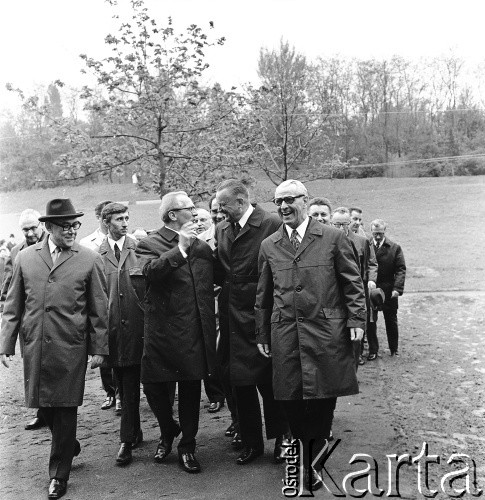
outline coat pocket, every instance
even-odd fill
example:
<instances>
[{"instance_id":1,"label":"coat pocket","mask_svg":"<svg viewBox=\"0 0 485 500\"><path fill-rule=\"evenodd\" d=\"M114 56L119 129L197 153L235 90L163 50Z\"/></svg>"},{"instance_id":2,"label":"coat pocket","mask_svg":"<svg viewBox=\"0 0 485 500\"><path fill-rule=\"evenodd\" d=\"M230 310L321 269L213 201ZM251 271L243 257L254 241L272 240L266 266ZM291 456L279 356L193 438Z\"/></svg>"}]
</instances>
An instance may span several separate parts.
<instances>
[{"instance_id":1,"label":"coat pocket","mask_svg":"<svg viewBox=\"0 0 485 500\"><path fill-rule=\"evenodd\" d=\"M345 309L343 308L338 307L336 308L322 308L322 312L323 312L325 318L333 318L346 319L347 317L347 313Z\"/></svg>"}]
</instances>

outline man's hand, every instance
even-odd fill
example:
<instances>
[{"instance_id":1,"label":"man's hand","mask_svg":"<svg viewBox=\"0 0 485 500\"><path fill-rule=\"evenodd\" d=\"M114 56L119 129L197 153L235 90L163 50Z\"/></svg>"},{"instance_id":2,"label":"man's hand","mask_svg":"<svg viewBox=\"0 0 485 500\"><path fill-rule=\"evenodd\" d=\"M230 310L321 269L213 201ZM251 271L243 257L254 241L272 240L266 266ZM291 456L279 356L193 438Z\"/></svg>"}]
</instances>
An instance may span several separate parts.
<instances>
[{"instance_id":1,"label":"man's hand","mask_svg":"<svg viewBox=\"0 0 485 500\"><path fill-rule=\"evenodd\" d=\"M100 367L104 360L104 356L100 355L93 355L91 359L91 369L94 369Z\"/></svg>"},{"instance_id":2,"label":"man's hand","mask_svg":"<svg viewBox=\"0 0 485 500\"><path fill-rule=\"evenodd\" d=\"M376 283L373 281L368 281L368 289L371 290L376 288Z\"/></svg>"},{"instance_id":3,"label":"man's hand","mask_svg":"<svg viewBox=\"0 0 485 500\"><path fill-rule=\"evenodd\" d=\"M198 226L194 222L190 221L182 226L179 231L179 245L186 253L191 243L197 236L196 230Z\"/></svg>"},{"instance_id":4,"label":"man's hand","mask_svg":"<svg viewBox=\"0 0 485 500\"><path fill-rule=\"evenodd\" d=\"M12 359L12 356L4 354L1 354L0 356L0 360L3 365L7 368L9 368L9 363Z\"/></svg>"},{"instance_id":5,"label":"man's hand","mask_svg":"<svg viewBox=\"0 0 485 500\"><path fill-rule=\"evenodd\" d=\"M269 358L271 357L271 348L270 350L269 344L259 344L258 342L257 346L259 351L264 357Z\"/></svg>"},{"instance_id":6,"label":"man's hand","mask_svg":"<svg viewBox=\"0 0 485 500\"><path fill-rule=\"evenodd\" d=\"M393 290L391 294L391 298L397 298L399 296L399 292L398 292L395 290Z\"/></svg>"},{"instance_id":7,"label":"man's hand","mask_svg":"<svg viewBox=\"0 0 485 500\"><path fill-rule=\"evenodd\" d=\"M360 328L350 328L350 337L352 341L357 342L358 342L362 340L364 334L364 330Z\"/></svg>"}]
</instances>

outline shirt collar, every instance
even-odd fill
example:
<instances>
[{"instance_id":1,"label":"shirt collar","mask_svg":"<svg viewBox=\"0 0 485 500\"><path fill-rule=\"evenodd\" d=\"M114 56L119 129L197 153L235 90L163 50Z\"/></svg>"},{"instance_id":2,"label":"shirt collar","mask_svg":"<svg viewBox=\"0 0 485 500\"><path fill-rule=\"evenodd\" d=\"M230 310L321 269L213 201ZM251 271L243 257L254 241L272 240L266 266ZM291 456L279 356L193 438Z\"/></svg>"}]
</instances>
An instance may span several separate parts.
<instances>
[{"instance_id":1,"label":"shirt collar","mask_svg":"<svg viewBox=\"0 0 485 500\"><path fill-rule=\"evenodd\" d=\"M385 236L381 241L379 247L383 245L385 241ZM377 246L377 242L373 237L373 240L374 246Z\"/></svg>"},{"instance_id":2,"label":"shirt collar","mask_svg":"<svg viewBox=\"0 0 485 500\"><path fill-rule=\"evenodd\" d=\"M247 222L250 216L254 210L254 207L250 204L248 208L241 218L238 222L241 228L243 228Z\"/></svg>"},{"instance_id":3,"label":"shirt collar","mask_svg":"<svg viewBox=\"0 0 485 500\"><path fill-rule=\"evenodd\" d=\"M125 241L126 236L122 236L119 240L115 241L116 240L112 239L110 235L107 236L108 242L112 250L114 251L114 245L117 244L121 252Z\"/></svg>"},{"instance_id":4,"label":"shirt collar","mask_svg":"<svg viewBox=\"0 0 485 500\"><path fill-rule=\"evenodd\" d=\"M296 229L297 232L301 242L304 236L310 220L311 219L307 216L304 220ZM291 227L286 224L285 223L285 227L290 238L293 231Z\"/></svg>"}]
</instances>

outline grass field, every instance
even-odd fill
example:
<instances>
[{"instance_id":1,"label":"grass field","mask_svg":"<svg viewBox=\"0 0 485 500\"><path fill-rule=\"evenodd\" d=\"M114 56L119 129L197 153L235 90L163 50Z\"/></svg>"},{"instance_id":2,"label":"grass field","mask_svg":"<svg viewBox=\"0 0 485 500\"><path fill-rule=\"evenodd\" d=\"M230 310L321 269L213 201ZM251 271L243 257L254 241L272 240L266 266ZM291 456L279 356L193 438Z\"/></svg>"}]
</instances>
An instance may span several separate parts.
<instances>
[{"instance_id":1,"label":"grass field","mask_svg":"<svg viewBox=\"0 0 485 500\"><path fill-rule=\"evenodd\" d=\"M406 291L457 289L485 290L485 265L484 260L485 232L481 225L485 219L485 177L464 177L444 178L389 178L315 181L307 184L311 196L327 196L335 207L340 206L358 205L364 209L365 228L368 232L370 221L378 217L388 221L388 236L402 246L408 268ZM159 226L158 205L135 205L134 201L158 198L152 193L142 193L129 184L106 184L102 185L59 188L1 194L0 211L0 237L5 237L13 231L20 240L21 236L17 223L19 213L25 208L35 208L44 214L46 201L58 197L71 197L76 208L86 213L77 238L85 236L97 226L92 209L98 201L106 199L130 202L131 230L139 226L151 229ZM275 206L267 202L272 198L274 187L269 181L259 181L254 192L254 199L271 211Z\"/></svg>"}]
</instances>

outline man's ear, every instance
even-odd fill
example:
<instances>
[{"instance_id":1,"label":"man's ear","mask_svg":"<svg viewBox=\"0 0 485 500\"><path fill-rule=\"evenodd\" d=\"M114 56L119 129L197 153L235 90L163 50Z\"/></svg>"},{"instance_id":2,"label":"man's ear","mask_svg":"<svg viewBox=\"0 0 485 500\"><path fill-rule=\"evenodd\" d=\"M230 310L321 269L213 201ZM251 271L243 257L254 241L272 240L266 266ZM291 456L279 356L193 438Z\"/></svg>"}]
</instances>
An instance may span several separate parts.
<instances>
[{"instance_id":1,"label":"man's ear","mask_svg":"<svg viewBox=\"0 0 485 500\"><path fill-rule=\"evenodd\" d=\"M176 221L177 219L176 215L173 211L169 211L168 214L169 217L171 221Z\"/></svg>"}]
</instances>

